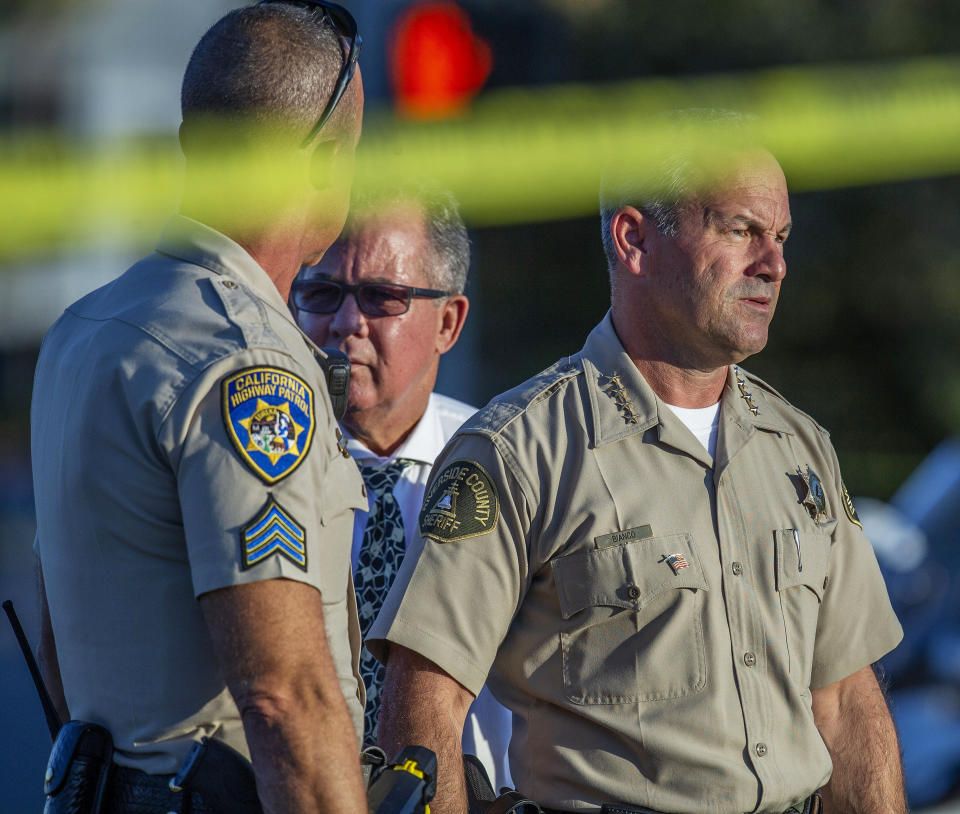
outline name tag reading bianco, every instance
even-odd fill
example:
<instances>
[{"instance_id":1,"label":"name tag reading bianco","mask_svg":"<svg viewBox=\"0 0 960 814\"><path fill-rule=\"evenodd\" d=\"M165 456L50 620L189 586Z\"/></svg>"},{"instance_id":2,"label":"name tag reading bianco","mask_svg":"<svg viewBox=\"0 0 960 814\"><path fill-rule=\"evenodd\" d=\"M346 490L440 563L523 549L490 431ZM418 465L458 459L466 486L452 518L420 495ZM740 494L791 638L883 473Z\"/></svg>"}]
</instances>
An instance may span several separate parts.
<instances>
[{"instance_id":1,"label":"name tag reading bianco","mask_svg":"<svg viewBox=\"0 0 960 814\"><path fill-rule=\"evenodd\" d=\"M648 524L635 527L599 536L594 538L597 548L603 548L613 546L627 542L649 538L653 536L652 527Z\"/></svg>"}]
</instances>

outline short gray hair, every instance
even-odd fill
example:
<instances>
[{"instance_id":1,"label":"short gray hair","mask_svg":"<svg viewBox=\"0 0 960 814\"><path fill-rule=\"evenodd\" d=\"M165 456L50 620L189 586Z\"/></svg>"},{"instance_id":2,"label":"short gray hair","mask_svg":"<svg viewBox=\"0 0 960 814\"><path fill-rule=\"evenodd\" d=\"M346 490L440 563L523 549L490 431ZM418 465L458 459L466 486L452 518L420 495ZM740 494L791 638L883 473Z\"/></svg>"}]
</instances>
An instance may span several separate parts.
<instances>
[{"instance_id":1,"label":"short gray hair","mask_svg":"<svg viewBox=\"0 0 960 814\"><path fill-rule=\"evenodd\" d=\"M181 109L185 124L207 117L221 116L239 120L257 127L282 128L291 136L303 138L318 119L332 92L344 58L340 39L325 17L308 8L289 3L268 3L243 7L227 13L205 33L193 51L185 72L181 92ZM349 127L355 114L349 105L338 105L325 129L336 134Z\"/></svg>"},{"instance_id":2,"label":"short gray hair","mask_svg":"<svg viewBox=\"0 0 960 814\"><path fill-rule=\"evenodd\" d=\"M351 226L359 221L363 223L385 207L411 205L422 213L428 241L433 251L435 262L426 264L426 272L432 285L451 294L461 294L465 292L470 262L470 243L466 226L460 214L457 200L449 191L427 184L399 188L388 192L360 198L353 203L344 234L349 237Z\"/></svg>"},{"instance_id":3,"label":"short gray hair","mask_svg":"<svg viewBox=\"0 0 960 814\"><path fill-rule=\"evenodd\" d=\"M437 265L430 273L434 285L453 294L463 294L466 286L470 261L470 245L466 226L459 212L458 202L450 192L437 189L424 189L416 199L423 209L428 236L438 261Z\"/></svg>"},{"instance_id":4,"label":"short gray hair","mask_svg":"<svg viewBox=\"0 0 960 814\"><path fill-rule=\"evenodd\" d=\"M692 181L706 163L702 156L681 147L659 158L659 162L650 167L641 181L631 178L626 180L610 171L604 174L600 194L601 239L610 274L616 269L618 259L611 232L612 218L621 207L631 205L654 222L658 231L668 237L675 237L678 231L681 211L697 192ZM750 138L748 123L755 121L754 117L731 111L704 108L672 111L654 117L657 124L669 124L679 136L692 136L711 131L723 134L723 143L729 145L732 140L743 148L760 146ZM686 140L680 137L679 144L685 144Z\"/></svg>"}]
</instances>

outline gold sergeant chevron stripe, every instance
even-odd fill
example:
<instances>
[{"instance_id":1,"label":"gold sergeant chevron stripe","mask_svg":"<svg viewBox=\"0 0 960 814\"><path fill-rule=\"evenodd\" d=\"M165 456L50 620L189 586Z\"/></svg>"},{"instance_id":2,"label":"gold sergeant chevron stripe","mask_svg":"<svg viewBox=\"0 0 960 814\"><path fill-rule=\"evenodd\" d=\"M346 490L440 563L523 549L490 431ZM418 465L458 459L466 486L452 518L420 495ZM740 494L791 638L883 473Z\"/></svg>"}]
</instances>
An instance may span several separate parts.
<instances>
[{"instance_id":1,"label":"gold sergeant chevron stripe","mask_svg":"<svg viewBox=\"0 0 960 814\"><path fill-rule=\"evenodd\" d=\"M471 225L505 224L587 215L597 211L597 181L609 156L618 155L621 166L640 165L676 141L676 132L651 116L666 109L697 107L726 108L759 115L759 136L782 163L794 192L960 173L960 57L949 57L870 65L835 65L780 68L751 73L491 92L480 98L468 116L438 123L411 123L368 109L356 169L355 187L365 192L430 178L453 191ZM182 164L171 124L170 135L138 142L81 144L36 133L11 134L0 142L0 263L88 238L119 235L150 244L162 219L178 206ZM231 203L256 196L264 203L282 197L277 150L255 156L224 152L233 141L228 129L207 161L194 160L191 176L207 209L197 215L222 223L232 214Z\"/></svg>"},{"instance_id":2,"label":"gold sergeant chevron stripe","mask_svg":"<svg viewBox=\"0 0 960 814\"><path fill-rule=\"evenodd\" d=\"M244 545L243 554L243 566L245 570L265 560L275 553L285 557L302 569L306 571L307 562L306 539L305 532L286 510L271 498L261 513L241 532Z\"/></svg>"}]
</instances>

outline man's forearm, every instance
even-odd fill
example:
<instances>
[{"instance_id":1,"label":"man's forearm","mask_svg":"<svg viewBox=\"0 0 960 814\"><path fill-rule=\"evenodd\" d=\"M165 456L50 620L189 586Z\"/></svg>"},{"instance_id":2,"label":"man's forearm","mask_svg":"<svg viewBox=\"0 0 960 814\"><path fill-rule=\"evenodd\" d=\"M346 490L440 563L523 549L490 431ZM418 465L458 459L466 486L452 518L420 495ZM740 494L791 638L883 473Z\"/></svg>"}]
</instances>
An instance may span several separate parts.
<instances>
[{"instance_id":1,"label":"man's forearm","mask_svg":"<svg viewBox=\"0 0 960 814\"><path fill-rule=\"evenodd\" d=\"M467 799L462 760L462 733L464 720L473 696L449 676L427 660L403 648L392 647L386 671L383 702L378 725L378 742L391 759L403 746L416 745L427 747L436 753L438 761L438 779L436 796L430 807L433 814L467 814Z\"/></svg>"},{"instance_id":2,"label":"man's forearm","mask_svg":"<svg viewBox=\"0 0 960 814\"><path fill-rule=\"evenodd\" d=\"M906 807L901 758L896 731L885 698L869 666L828 689L814 692L814 711L818 727L831 755L834 766L832 778L824 788L824 805L826 814L904 814Z\"/></svg>"},{"instance_id":3,"label":"man's forearm","mask_svg":"<svg viewBox=\"0 0 960 814\"><path fill-rule=\"evenodd\" d=\"M249 704L242 711L244 728L256 774L258 792L265 811L269 814L348 812L366 812L366 797L362 782L358 756L359 749L350 717L342 697L338 696L308 704L298 701L280 705L271 700Z\"/></svg>"},{"instance_id":4,"label":"man's forearm","mask_svg":"<svg viewBox=\"0 0 960 814\"><path fill-rule=\"evenodd\" d=\"M354 814L366 811L366 798L362 783L357 739L327 642L321 594L311 586L300 582L276 579L235 586L200 595L200 602L226 683L240 711L257 781L258 792L266 814Z\"/></svg>"}]
</instances>

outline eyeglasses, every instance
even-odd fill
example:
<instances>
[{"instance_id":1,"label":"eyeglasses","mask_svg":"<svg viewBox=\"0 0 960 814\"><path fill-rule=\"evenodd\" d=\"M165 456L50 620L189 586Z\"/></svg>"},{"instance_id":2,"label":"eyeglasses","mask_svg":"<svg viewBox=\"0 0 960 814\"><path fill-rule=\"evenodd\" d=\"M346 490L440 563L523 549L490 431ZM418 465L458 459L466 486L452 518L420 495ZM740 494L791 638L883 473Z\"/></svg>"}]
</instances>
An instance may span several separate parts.
<instances>
[{"instance_id":1,"label":"eyeglasses","mask_svg":"<svg viewBox=\"0 0 960 814\"><path fill-rule=\"evenodd\" d=\"M343 95L355 71L362 44L362 40L355 19L347 9L335 3L324 0L259 0L257 5L280 2L300 6L317 11L329 22L338 36L345 51L342 65L332 94L319 119L301 143L301 148L307 147L313 140L331 116Z\"/></svg>"},{"instance_id":2,"label":"eyeglasses","mask_svg":"<svg viewBox=\"0 0 960 814\"><path fill-rule=\"evenodd\" d=\"M366 315L375 317L396 316L408 312L412 298L436 299L451 296L449 292L387 283L363 283L351 285L331 279L296 281L292 288L292 300L297 309L310 313L331 314L339 310L347 293L353 294L358 307Z\"/></svg>"}]
</instances>

